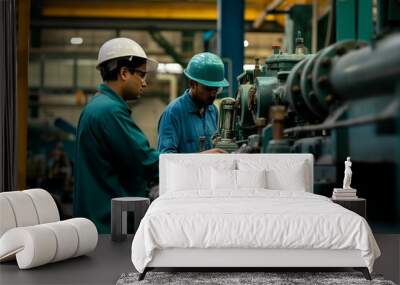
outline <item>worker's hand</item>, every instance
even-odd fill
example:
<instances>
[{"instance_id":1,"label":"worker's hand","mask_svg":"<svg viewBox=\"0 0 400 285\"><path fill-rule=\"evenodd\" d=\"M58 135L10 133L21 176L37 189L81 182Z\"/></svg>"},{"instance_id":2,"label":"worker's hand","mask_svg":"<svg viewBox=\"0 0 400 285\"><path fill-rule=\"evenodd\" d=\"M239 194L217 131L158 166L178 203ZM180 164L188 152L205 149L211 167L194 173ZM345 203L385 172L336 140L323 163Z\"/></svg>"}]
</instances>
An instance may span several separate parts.
<instances>
[{"instance_id":1,"label":"worker's hand","mask_svg":"<svg viewBox=\"0 0 400 285\"><path fill-rule=\"evenodd\" d=\"M218 148L213 148L215 149L212 149L201 152L203 154L215 154L224 153L228 153L222 149Z\"/></svg>"}]
</instances>

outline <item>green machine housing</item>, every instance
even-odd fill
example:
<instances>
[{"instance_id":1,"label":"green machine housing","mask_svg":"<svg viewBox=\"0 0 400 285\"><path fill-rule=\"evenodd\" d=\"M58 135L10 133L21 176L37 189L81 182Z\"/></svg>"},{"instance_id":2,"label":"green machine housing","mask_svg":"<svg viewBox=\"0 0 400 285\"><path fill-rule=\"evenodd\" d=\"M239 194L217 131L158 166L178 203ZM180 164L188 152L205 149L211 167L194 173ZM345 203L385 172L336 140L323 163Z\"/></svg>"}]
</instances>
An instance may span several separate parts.
<instances>
[{"instance_id":1,"label":"green machine housing","mask_svg":"<svg viewBox=\"0 0 400 285\"><path fill-rule=\"evenodd\" d=\"M358 190L358 196L368 199L367 217L374 230L395 233L400 233L400 51L400 33L393 30L380 35L370 43L357 39L342 40L324 48L315 54L307 54L300 34L296 40L296 51L292 54L285 53L278 47L273 47L274 53L260 66L257 60L254 70L246 71L238 77L240 83L236 98L224 98L221 102L218 134L214 139L214 145L229 152L266 153L313 153L315 162L314 173L314 193L331 196L333 187L340 187L343 179L344 161L350 155L353 162L353 179L352 186Z\"/></svg>"}]
</instances>

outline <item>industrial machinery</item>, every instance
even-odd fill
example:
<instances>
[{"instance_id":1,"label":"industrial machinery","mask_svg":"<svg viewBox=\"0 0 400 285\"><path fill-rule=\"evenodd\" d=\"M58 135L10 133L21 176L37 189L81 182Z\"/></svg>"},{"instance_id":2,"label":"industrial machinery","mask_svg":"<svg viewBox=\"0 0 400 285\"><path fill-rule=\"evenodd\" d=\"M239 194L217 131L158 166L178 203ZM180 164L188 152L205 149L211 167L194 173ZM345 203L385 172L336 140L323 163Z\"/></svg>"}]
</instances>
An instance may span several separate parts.
<instances>
[{"instance_id":1,"label":"industrial machinery","mask_svg":"<svg viewBox=\"0 0 400 285\"><path fill-rule=\"evenodd\" d=\"M236 98L222 98L220 109L219 131L214 140L215 146L232 152L314 153L315 162L315 184L314 191L318 194L330 196L333 188L341 183L345 157L352 156L354 174L353 180L360 196L368 200L367 214L369 219L378 226L381 221L389 221L399 228L400 214L400 176L398 172L400 164L399 152L400 56L400 33L391 33L369 44L359 40L348 40L340 41L321 50L316 54L306 54L300 34L297 39L297 48L295 54L287 54L274 47L274 53L261 67L256 63L254 70L243 73L238 79L240 83Z\"/></svg>"},{"instance_id":2,"label":"industrial machinery","mask_svg":"<svg viewBox=\"0 0 400 285\"><path fill-rule=\"evenodd\" d=\"M299 62L306 58L307 49L304 46L304 41L299 31L296 40L296 48L293 54L283 52L279 46L273 46L273 55L266 59L265 65L260 66L257 58L254 70L246 71L238 77L239 85L236 100L229 98L225 98L221 101L220 110L219 132L214 141L215 146L230 152L237 150L243 141L250 140L254 148L257 148L259 141L259 136L252 136L256 133L260 133L265 126L269 119L270 108L274 106L282 104L286 101L285 94L285 83L291 69Z\"/></svg>"}]
</instances>

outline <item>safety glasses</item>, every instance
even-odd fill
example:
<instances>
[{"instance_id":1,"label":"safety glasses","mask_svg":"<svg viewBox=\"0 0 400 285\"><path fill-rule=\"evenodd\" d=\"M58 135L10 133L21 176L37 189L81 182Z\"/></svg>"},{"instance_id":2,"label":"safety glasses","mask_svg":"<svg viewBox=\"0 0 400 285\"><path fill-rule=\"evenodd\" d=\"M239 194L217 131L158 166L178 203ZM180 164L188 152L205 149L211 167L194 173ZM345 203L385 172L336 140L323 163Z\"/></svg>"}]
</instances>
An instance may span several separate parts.
<instances>
[{"instance_id":1,"label":"safety glasses","mask_svg":"<svg viewBox=\"0 0 400 285\"><path fill-rule=\"evenodd\" d=\"M143 80L146 80L147 74L148 73L142 70L130 68L127 69L131 72L131 73L136 74Z\"/></svg>"}]
</instances>

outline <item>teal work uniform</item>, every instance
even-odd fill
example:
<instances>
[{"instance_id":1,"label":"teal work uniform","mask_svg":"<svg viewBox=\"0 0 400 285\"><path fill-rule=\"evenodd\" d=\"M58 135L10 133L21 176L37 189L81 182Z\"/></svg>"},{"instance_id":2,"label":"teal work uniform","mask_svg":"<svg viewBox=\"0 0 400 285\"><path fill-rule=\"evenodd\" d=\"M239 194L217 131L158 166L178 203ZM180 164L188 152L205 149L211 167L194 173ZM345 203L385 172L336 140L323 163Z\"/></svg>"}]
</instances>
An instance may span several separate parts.
<instances>
[{"instance_id":1,"label":"teal work uniform","mask_svg":"<svg viewBox=\"0 0 400 285\"><path fill-rule=\"evenodd\" d=\"M85 217L93 221L100 233L110 233L110 200L116 197L133 196L148 197L148 182L158 178L158 167L159 153L150 147L147 138L131 118L131 111L125 101L106 85L102 84L98 88L98 92L82 111L79 121L77 132L75 173L74 202L74 216L79 217Z\"/></svg>"},{"instance_id":2,"label":"teal work uniform","mask_svg":"<svg viewBox=\"0 0 400 285\"><path fill-rule=\"evenodd\" d=\"M163 113L160 119L158 129L158 150L162 153L194 153L212 148L212 143L211 139L217 130L218 111L215 105L211 105L207 106L202 114L199 113L199 109L194 102L188 90L186 90L183 95L171 102ZM200 142L200 137L204 137L204 142Z\"/></svg>"}]
</instances>

